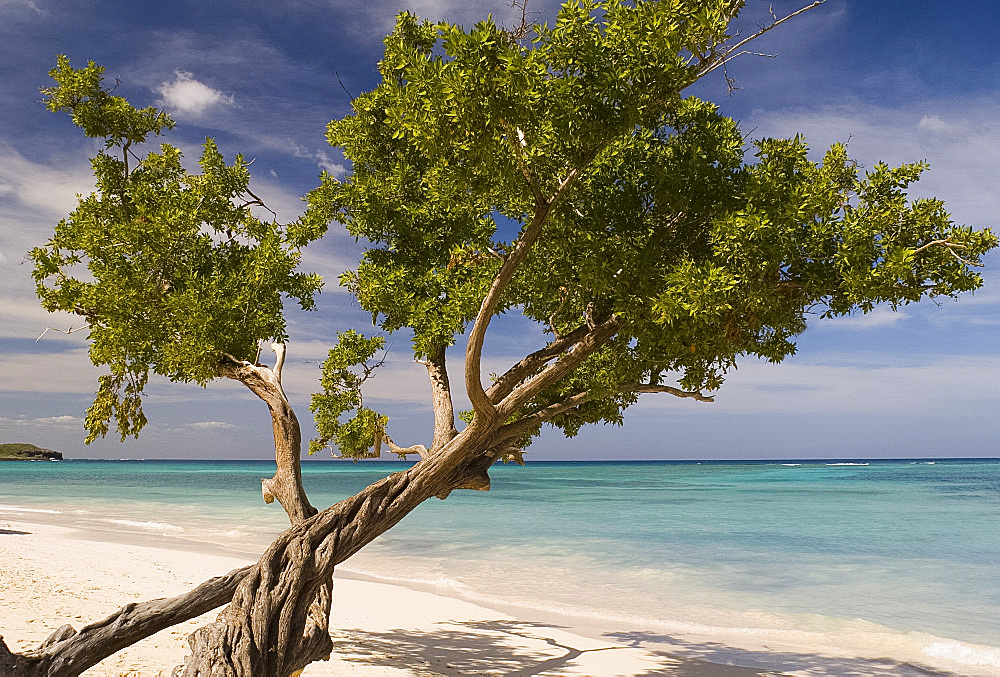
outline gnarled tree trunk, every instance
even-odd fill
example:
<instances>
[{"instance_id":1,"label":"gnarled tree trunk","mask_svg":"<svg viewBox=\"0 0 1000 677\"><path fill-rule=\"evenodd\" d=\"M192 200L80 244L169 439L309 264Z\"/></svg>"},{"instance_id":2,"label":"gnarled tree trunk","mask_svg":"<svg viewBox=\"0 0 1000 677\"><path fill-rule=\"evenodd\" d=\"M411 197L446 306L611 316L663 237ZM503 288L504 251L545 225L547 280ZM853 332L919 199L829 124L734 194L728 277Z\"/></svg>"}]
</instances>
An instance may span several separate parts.
<instances>
[{"instance_id":1,"label":"gnarled tree trunk","mask_svg":"<svg viewBox=\"0 0 1000 677\"><path fill-rule=\"evenodd\" d=\"M332 575L335 567L390 528L421 503L434 496L446 496L453 488L489 488L487 469L497 457L492 449L483 450L477 442L485 436L461 433L438 454L425 459L405 471L395 473L285 531L271 545L250 573L240 582L229 606L221 613L215 622L193 633L189 640L192 652L182 674L186 677L205 676L247 677L265 675L284 677L329 654L329 635L314 637L306 623L315 595Z\"/></svg>"}]
</instances>

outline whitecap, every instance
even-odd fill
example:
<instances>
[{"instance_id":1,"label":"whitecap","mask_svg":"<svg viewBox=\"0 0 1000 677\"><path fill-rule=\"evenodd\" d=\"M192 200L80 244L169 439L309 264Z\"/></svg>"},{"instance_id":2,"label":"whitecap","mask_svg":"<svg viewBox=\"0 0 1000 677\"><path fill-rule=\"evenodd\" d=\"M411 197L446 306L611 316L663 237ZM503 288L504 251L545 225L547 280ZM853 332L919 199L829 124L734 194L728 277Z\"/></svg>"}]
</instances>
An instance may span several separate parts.
<instances>
[{"instance_id":1,"label":"whitecap","mask_svg":"<svg viewBox=\"0 0 1000 677\"><path fill-rule=\"evenodd\" d=\"M922 650L928 656L950 660L959 663L969 665L993 667L1000 667L1000 648L969 644L964 642L952 640L932 642Z\"/></svg>"}]
</instances>

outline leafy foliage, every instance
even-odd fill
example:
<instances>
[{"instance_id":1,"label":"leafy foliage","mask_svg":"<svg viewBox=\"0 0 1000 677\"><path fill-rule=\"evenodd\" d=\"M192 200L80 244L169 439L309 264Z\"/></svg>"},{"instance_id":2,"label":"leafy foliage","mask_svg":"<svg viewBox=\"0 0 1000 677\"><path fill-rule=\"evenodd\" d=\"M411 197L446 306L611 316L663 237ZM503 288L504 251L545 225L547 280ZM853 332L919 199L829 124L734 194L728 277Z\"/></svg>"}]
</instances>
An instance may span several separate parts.
<instances>
[{"instance_id":1,"label":"leafy foliage","mask_svg":"<svg viewBox=\"0 0 1000 677\"><path fill-rule=\"evenodd\" d=\"M715 390L739 357L758 356L777 363L792 353L810 312L832 317L977 289L979 257L997 243L992 233L953 224L939 200L908 201L905 190L924 170L922 163L892 168L881 164L861 175L840 144L814 163L802 138L757 140L748 153L739 127L712 104L683 94L727 35L727 23L743 4L724 0L641 2L573 0L562 6L554 25L537 27L534 39L525 44L488 19L467 30L448 23L431 24L404 12L385 44L380 86L356 98L352 114L329 125L328 138L354 165L346 182L330 186L323 204L351 233L372 243L357 270L341 278L386 332L410 327L418 358L450 344L471 324L503 261L532 226L543 223L541 234L505 291L495 313L516 310L557 337L615 316L623 323L617 334L569 376L537 393L518 413L526 417L581 393L589 397L550 419L569 435L591 422L621 423L622 410L637 400L635 384L658 385L675 378L687 390Z\"/></svg>"},{"instance_id":2,"label":"leafy foliage","mask_svg":"<svg viewBox=\"0 0 1000 677\"><path fill-rule=\"evenodd\" d=\"M137 435L145 424L141 397L151 371L174 381L205 383L216 377L216 367L226 354L240 360L256 361L259 341L286 339L282 297L295 298L303 308L310 308L321 283L319 276L297 272L300 248L325 229L305 220L287 227L255 217L251 207L262 203L250 193L248 165L240 155L229 166L211 139L205 142L198 175L184 169L180 150L165 143L130 167L131 147L173 126L168 114L149 108L138 110L102 87L103 69L93 64L74 70L66 57L61 57L51 73L56 85L43 91L49 110L68 112L87 135L106 138L106 147L92 161L97 191L82 199L68 218L59 222L51 241L31 251L38 294L46 310L64 310L84 316L89 324L91 362L107 369L86 419L88 442L107 433L112 417L121 436Z\"/></svg>"},{"instance_id":3,"label":"leafy foliage","mask_svg":"<svg viewBox=\"0 0 1000 677\"><path fill-rule=\"evenodd\" d=\"M310 410L314 413L318 437L310 441L310 455L329 445L337 446L342 457L359 458L379 455L388 418L363 405L361 386L382 362L371 362L376 353L384 347L384 337L368 338L352 330L338 333L338 344L328 352L328 356L322 365L321 386L324 392L313 395ZM354 415L342 421L344 414L352 411ZM360 366L361 374L355 373L352 368ZM368 452L374 448L374 453Z\"/></svg>"}]
</instances>

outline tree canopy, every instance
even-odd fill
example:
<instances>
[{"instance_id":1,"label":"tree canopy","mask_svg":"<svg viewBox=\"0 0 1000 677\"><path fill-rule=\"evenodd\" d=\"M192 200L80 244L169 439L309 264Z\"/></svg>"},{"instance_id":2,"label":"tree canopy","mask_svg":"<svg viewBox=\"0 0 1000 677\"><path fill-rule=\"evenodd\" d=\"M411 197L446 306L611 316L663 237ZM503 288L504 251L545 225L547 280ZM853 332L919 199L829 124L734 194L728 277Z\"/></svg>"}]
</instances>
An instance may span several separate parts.
<instances>
[{"instance_id":1,"label":"tree canopy","mask_svg":"<svg viewBox=\"0 0 1000 677\"><path fill-rule=\"evenodd\" d=\"M582 401L549 420L571 435L585 422L621 422L621 413L643 390L655 390L676 377L687 392L714 391L740 356L760 356L776 363L792 353L809 314L835 316L975 289L982 281L972 269L996 242L992 233L953 224L940 200L907 201L906 189L926 167L921 163L859 171L842 144L831 147L820 162L811 161L803 138L746 140L739 127L713 104L682 92L718 64L729 20L743 3L582 1L565 3L555 21L526 42L487 19L469 30L403 13L385 44L380 86L353 101L354 113L329 125L327 139L351 160L352 171L343 183L327 177L322 206L352 234L372 243L357 269L341 278L386 332L411 328L415 355L426 358L450 345L475 322L483 327L493 315L520 311L556 340L615 319L615 333L572 372L519 402L507 416L528 417L578 397ZM505 276L494 299L487 291Z\"/></svg>"},{"instance_id":2,"label":"tree canopy","mask_svg":"<svg viewBox=\"0 0 1000 677\"><path fill-rule=\"evenodd\" d=\"M132 148L174 126L170 116L153 108L137 109L103 87L103 68L92 63L75 70L64 55L50 74L56 85L42 90L48 110L68 113L87 136L103 138L107 146L92 159L97 192L81 199L76 209L57 225L47 245L31 251L38 294L45 309L71 311L88 319L91 362L107 369L87 418L88 442L107 433L112 416L122 437L138 434L146 422L142 409L142 394L151 371L172 381L206 383L217 376L217 364L226 354L242 360L257 360L260 342L287 338L281 298L292 298L308 309L321 285L319 275L296 272L301 248L323 232L302 222L286 225L257 218L251 208L264 206L249 188L250 172L242 156L227 165L213 140L205 141L198 175L183 168L181 151L168 143L138 159Z\"/></svg>"}]
</instances>

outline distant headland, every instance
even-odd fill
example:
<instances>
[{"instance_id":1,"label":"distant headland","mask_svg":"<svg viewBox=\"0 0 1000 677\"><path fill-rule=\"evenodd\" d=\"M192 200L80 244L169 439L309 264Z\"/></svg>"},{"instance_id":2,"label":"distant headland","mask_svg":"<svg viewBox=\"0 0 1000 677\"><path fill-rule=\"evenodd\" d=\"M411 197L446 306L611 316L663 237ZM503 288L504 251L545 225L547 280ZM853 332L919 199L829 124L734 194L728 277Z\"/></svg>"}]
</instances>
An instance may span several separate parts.
<instances>
[{"instance_id":1,"label":"distant headland","mask_svg":"<svg viewBox=\"0 0 1000 677\"><path fill-rule=\"evenodd\" d=\"M0 461L13 460L62 460L63 456L61 452L41 448L31 444L23 443L9 443L5 444L0 444Z\"/></svg>"}]
</instances>

